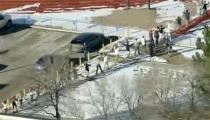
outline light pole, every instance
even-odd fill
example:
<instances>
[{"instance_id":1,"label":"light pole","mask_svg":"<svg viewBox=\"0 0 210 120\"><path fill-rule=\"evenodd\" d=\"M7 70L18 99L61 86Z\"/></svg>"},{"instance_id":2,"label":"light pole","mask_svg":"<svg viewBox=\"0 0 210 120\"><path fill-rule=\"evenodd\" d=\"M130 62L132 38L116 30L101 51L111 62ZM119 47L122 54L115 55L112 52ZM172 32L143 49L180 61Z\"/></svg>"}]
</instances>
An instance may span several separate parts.
<instances>
[{"instance_id":1,"label":"light pole","mask_svg":"<svg viewBox=\"0 0 210 120\"><path fill-rule=\"evenodd\" d=\"M148 0L148 9L151 9L150 2L151 4L151 0Z\"/></svg>"},{"instance_id":2,"label":"light pole","mask_svg":"<svg viewBox=\"0 0 210 120\"><path fill-rule=\"evenodd\" d=\"M127 7L129 10L130 6L130 0L127 0Z\"/></svg>"}]
</instances>

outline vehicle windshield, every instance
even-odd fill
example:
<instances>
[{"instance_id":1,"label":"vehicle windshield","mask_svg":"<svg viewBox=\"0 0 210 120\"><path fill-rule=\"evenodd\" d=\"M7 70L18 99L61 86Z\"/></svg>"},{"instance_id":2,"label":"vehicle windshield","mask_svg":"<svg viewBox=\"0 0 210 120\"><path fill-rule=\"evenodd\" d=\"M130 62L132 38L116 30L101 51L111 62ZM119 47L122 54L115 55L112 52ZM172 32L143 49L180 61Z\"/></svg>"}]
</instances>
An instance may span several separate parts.
<instances>
[{"instance_id":1,"label":"vehicle windshield","mask_svg":"<svg viewBox=\"0 0 210 120\"><path fill-rule=\"evenodd\" d=\"M70 51L73 52L80 52L83 46L80 44L71 44L70 47Z\"/></svg>"}]
</instances>

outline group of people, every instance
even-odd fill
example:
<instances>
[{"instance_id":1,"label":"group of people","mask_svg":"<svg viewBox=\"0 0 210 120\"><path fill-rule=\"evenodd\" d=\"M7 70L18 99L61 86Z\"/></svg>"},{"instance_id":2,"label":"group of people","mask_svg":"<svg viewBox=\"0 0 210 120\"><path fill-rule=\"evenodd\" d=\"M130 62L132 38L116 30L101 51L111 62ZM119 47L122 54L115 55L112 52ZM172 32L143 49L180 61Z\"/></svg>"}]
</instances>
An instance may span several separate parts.
<instances>
[{"instance_id":1,"label":"group of people","mask_svg":"<svg viewBox=\"0 0 210 120\"><path fill-rule=\"evenodd\" d=\"M34 87L30 87L28 90L28 93L26 94L25 90L20 91L17 95L13 96L10 98L3 101L2 104L4 111L4 113L8 113L10 111L14 112L18 112L18 110L23 104L24 100L28 99L28 102L32 102L34 99L34 92L36 92L36 97L38 98L40 95L40 91L41 89L39 85L38 84Z\"/></svg>"},{"instance_id":2,"label":"group of people","mask_svg":"<svg viewBox=\"0 0 210 120\"><path fill-rule=\"evenodd\" d=\"M200 7L200 13L201 15L206 14L208 14L208 4L210 3L204 0L201 0ZM187 9L183 11L183 15L185 19L187 24L188 24L190 20L190 16L191 14L189 10L190 9ZM179 28L182 24L182 19L179 15L176 19L176 21Z\"/></svg>"},{"instance_id":3,"label":"group of people","mask_svg":"<svg viewBox=\"0 0 210 120\"><path fill-rule=\"evenodd\" d=\"M16 97L17 96L14 96L9 99L3 101L2 106L3 104L4 113L6 113L10 110L11 110L12 108L13 112L17 112L18 110L17 104L18 100Z\"/></svg>"},{"instance_id":4,"label":"group of people","mask_svg":"<svg viewBox=\"0 0 210 120\"><path fill-rule=\"evenodd\" d=\"M183 15L186 22L186 24L187 26L190 20L190 14L191 14L189 10L187 9L183 11ZM178 26L176 27L180 27L182 24L182 19L179 15L176 19L176 22Z\"/></svg>"},{"instance_id":5,"label":"group of people","mask_svg":"<svg viewBox=\"0 0 210 120\"><path fill-rule=\"evenodd\" d=\"M149 32L149 45L148 43L149 48L149 52L151 57L153 57L155 54L154 48L159 45L161 40L164 42L168 49L168 53L170 53L172 48L172 44L170 43L172 43L171 38L171 32L166 32L164 31L165 27L162 25L159 26L156 26L158 27L150 31ZM163 43L162 45L164 45Z\"/></svg>"},{"instance_id":6,"label":"group of people","mask_svg":"<svg viewBox=\"0 0 210 120\"><path fill-rule=\"evenodd\" d=\"M102 70L104 69L109 69L108 56L109 55L103 54L104 55L100 54L97 58L95 62L96 64L96 74L97 76L100 69L101 73L105 72ZM88 61L85 61L84 64L85 69L87 73L87 76L86 76L88 79L89 75L91 64L88 63ZM104 66L103 69L102 69L101 65L103 61Z\"/></svg>"},{"instance_id":7,"label":"group of people","mask_svg":"<svg viewBox=\"0 0 210 120\"><path fill-rule=\"evenodd\" d=\"M208 4L210 3L204 0L201 0L201 7L200 14L208 14L208 10L207 12L208 9Z\"/></svg>"}]
</instances>

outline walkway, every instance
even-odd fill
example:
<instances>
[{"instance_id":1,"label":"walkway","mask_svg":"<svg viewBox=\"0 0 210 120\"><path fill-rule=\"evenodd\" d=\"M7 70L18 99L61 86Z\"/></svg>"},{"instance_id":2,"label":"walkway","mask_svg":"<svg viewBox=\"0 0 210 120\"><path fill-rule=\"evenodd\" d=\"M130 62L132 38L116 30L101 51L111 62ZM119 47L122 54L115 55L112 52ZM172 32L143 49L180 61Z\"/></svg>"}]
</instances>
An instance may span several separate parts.
<instances>
[{"instance_id":1,"label":"walkway","mask_svg":"<svg viewBox=\"0 0 210 120\"><path fill-rule=\"evenodd\" d=\"M209 19L210 17L210 10L208 10L208 14L200 15L202 16L197 17L189 22L187 26L187 24L182 25L181 27L174 31L173 30L173 35L176 36L178 36L186 33L192 28L196 26L202 22Z\"/></svg>"}]
</instances>

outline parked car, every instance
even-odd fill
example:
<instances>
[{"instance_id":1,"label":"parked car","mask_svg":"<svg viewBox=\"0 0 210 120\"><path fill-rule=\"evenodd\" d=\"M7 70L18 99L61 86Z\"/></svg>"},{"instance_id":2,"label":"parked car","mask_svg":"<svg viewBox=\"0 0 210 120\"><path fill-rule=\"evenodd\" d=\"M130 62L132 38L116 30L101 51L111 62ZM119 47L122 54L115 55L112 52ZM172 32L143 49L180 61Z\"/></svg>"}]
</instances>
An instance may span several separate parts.
<instances>
[{"instance_id":1,"label":"parked car","mask_svg":"<svg viewBox=\"0 0 210 120\"><path fill-rule=\"evenodd\" d=\"M84 50L85 49L84 44L84 42L86 46L86 50L89 52L93 52L98 51L101 47L102 49L103 44L105 45L110 43L110 39L112 39L112 41L115 41L119 38L116 36L104 36L104 34L100 33L82 33L72 39L70 45L70 52L77 53L82 53Z\"/></svg>"},{"instance_id":2,"label":"parked car","mask_svg":"<svg viewBox=\"0 0 210 120\"><path fill-rule=\"evenodd\" d=\"M6 27L10 27L12 22L11 17L10 15L0 13L0 29Z\"/></svg>"}]
</instances>

